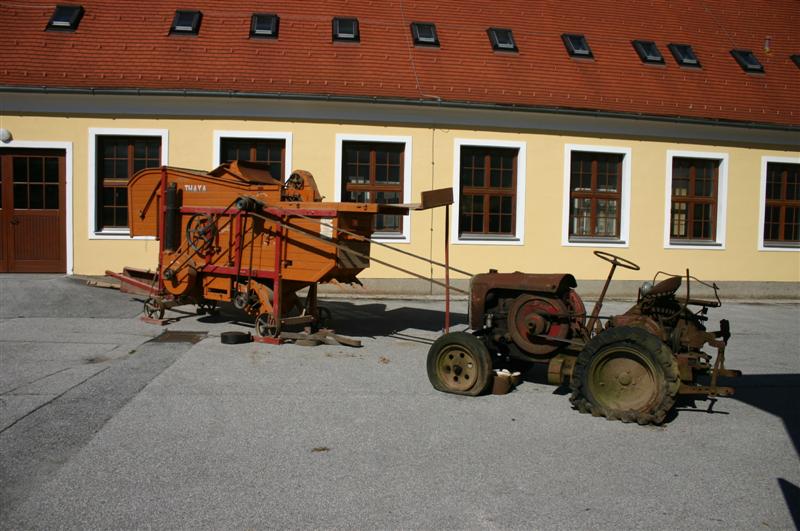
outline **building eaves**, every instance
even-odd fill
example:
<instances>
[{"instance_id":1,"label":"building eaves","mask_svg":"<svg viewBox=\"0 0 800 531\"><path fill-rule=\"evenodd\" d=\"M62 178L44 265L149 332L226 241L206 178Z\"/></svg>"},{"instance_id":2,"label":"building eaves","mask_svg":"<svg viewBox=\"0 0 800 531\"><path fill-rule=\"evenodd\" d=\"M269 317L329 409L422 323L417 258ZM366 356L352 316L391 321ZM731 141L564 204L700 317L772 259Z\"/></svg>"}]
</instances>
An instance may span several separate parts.
<instances>
[{"instance_id":1,"label":"building eaves","mask_svg":"<svg viewBox=\"0 0 800 531\"><path fill-rule=\"evenodd\" d=\"M394 98L390 97L273 92L248 92L228 90L170 89L126 88L97 88L30 86L8 86L0 85L0 93L35 94L60 94L112 96L227 98L309 101L323 101L351 103L419 106L471 110L486 110L529 113L560 114L570 116L617 118L681 124L710 125L779 131L796 132L800 133L800 125L782 124L763 122L702 118L687 116L669 116L632 112L621 112L575 108L444 100L437 98Z\"/></svg>"}]
</instances>

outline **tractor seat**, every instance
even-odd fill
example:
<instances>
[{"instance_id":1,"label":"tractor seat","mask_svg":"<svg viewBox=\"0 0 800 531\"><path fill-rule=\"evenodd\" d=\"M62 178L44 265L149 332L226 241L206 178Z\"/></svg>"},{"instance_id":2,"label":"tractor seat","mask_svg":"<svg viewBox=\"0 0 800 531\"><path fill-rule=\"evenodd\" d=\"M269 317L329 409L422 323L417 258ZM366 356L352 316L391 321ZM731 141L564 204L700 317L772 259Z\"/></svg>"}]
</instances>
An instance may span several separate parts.
<instances>
[{"instance_id":1,"label":"tractor seat","mask_svg":"<svg viewBox=\"0 0 800 531\"><path fill-rule=\"evenodd\" d=\"M682 282L682 277L678 276L672 276L655 284L647 293L645 296L655 298L674 295L680 287Z\"/></svg>"}]
</instances>

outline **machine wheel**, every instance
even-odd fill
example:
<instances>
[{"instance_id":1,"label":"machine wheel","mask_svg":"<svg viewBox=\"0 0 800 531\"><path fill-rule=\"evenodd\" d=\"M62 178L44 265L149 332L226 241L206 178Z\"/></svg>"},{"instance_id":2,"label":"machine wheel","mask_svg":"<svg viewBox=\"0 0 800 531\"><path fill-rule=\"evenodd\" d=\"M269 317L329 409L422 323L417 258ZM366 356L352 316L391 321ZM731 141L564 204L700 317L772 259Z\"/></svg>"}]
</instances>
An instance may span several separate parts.
<instances>
[{"instance_id":1,"label":"machine wheel","mask_svg":"<svg viewBox=\"0 0 800 531\"><path fill-rule=\"evenodd\" d=\"M629 327L617 327L601 333L589 342L577 359L571 382L572 393L570 401L579 411L597 416L604 416L610 420L634 421L640 424L660 424L673 405L680 383L677 362L669 348L657 337L639 328Z\"/></svg>"},{"instance_id":2,"label":"machine wheel","mask_svg":"<svg viewBox=\"0 0 800 531\"><path fill-rule=\"evenodd\" d=\"M151 319L163 319L165 311L165 307L161 301L152 297L150 297L144 301L144 312L145 316Z\"/></svg>"},{"instance_id":3,"label":"machine wheel","mask_svg":"<svg viewBox=\"0 0 800 531\"><path fill-rule=\"evenodd\" d=\"M491 357L487 348L481 341L471 334L463 332L456 332L443 335L433 343L429 351L427 359L427 371L429 379L434 388L440 391L456 394L474 396L482 394L489 385L492 367Z\"/></svg>"},{"instance_id":4,"label":"machine wheel","mask_svg":"<svg viewBox=\"0 0 800 531\"><path fill-rule=\"evenodd\" d=\"M508 329L512 339L517 346L524 351L535 356L541 356L549 354L559 348L559 343L534 336L545 336L557 339L564 339L569 335L570 327L567 316L569 312L565 304L558 299L526 294L522 294L515 299L508 312Z\"/></svg>"},{"instance_id":5,"label":"machine wheel","mask_svg":"<svg viewBox=\"0 0 800 531\"><path fill-rule=\"evenodd\" d=\"M274 317L271 313L261 313L256 317L255 324L255 331L257 336L262 337L278 337L279 333L280 333L278 325Z\"/></svg>"}]
</instances>

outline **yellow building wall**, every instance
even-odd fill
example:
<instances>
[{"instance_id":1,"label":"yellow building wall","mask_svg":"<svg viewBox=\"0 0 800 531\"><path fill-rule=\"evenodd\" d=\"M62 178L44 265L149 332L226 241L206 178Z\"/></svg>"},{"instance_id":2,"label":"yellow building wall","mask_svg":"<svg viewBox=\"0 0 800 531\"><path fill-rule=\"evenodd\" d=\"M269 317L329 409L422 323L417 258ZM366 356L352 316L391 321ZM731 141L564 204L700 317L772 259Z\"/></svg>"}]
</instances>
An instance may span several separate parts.
<instances>
[{"instance_id":1,"label":"yellow building wall","mask_svg":"<svg viewBox=\"0 0 800 531\"><path fill-rule=\"evenodd\" d=\"M524 245L451 245L450 262L455 266L477 274L493 267L501 271L570 272L580 279L603 279L609 268L592 255L593 248L561 245L564 201L564 145L575 144L631 148L631 194L629 246L622 248L600 247L642 265L641 272L621 271L617 279L646 279L659 269L680 274L688 267L700 278L724 281L800 281L800 251L759 251L758 240L761 163L762 156L800 157L800 153L703 144L567 135L411 127L251 120L69 117L3 115L1 126L13 131L15 141L48 141L71 142L73 147L73 257L75 274L98 275L108 269L120 271L123 266L156 267L159 242L124 238L116 240L90 238L89 222L89 128L162 129L169 130L169 165L201 169L212 169L214 130L292 132L292 168L312 171L323 195L333 201L337 134L410 136L412 140L412 201L419 201L420 191L453 186L454 143L457 138L525 142L527 146ZM727 232L724 249L664 249L664 233L668 150L728 153ZM443 210L412 213L411 242L396 246L435 260L443 260L444 214ZM429 276L430 266L374 246L372 255ZM377 263L361 274L362 278L394 278L406 276ZM434 277L443 277L443 271L434 267Z\"/></svg>"}]
</instances>

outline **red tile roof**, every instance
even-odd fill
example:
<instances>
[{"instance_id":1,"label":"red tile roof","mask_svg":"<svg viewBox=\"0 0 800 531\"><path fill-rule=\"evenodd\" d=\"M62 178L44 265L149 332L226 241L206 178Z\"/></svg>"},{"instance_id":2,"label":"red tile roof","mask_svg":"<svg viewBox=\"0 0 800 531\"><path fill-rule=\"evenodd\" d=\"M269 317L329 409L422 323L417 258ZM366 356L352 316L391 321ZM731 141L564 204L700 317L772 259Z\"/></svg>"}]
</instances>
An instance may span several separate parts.
<instances>
[{"instance_id":1,"label":"red tile roof","mask_svg":"<svg viewBox=\"0 0 800 531\"><path fill-rule=\"evenodd\" d=\"M56 3L18 0L0 0L0 86L159 89L181 89L298 95L320 95L493 104L540 108L556 108L800 126L800 70L789 57L800 52L800 10L797 0L586 0L577 2L505 0L396 0L271 2L194 0L121 2L114 0L70 0L86 9L76 33L44 31ZM169 36L169 29L176 9L198 9L204 14L198 36ZM280 16L279 39L249 39L252 13L274 12ZM358 17L360 28L360 43L331 42L331 20L333 16ZM435 22L441 44L439 48L413 47L409 26L412 21ZM570 59L561 40L561 33L584 33L594 54L594 61ZM511 28L520 52L493 52L486 30L490 27ZM630 42L635 39L654 40L666 59L664 65L643 65ZM703 67L698 69L679 68L667 47L670 42L691 44ZM764 74L746 74L730 54L731 49L751 49L766 68Z\"/></svg>"}]
</instances>

